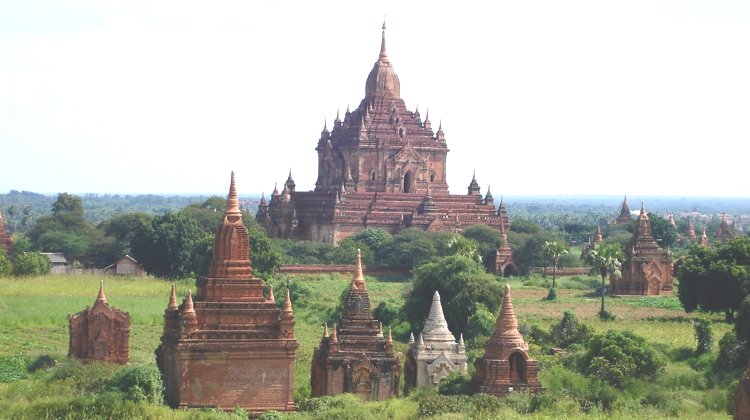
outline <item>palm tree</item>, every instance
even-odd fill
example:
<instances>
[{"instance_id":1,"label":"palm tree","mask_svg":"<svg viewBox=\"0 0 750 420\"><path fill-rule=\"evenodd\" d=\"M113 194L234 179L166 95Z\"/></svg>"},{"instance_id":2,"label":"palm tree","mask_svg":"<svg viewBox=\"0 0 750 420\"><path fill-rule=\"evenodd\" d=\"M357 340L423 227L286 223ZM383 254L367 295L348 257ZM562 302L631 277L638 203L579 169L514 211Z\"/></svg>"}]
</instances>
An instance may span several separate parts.
<instances>
[{"instance_id":1,"label":"palm tree","mask_svg":"<svg viewBox=\"0 0 750 420\"><path fill-rule=\"evenodd\" d=\"M621 277L621 266L624 259L624 254L621 247L617 244L612 243L608 244L597 245L595 243L584 250L584 258L600 275L602 279L601 292L601 301L600 318L605 316L605 305L604 301L606 289L605 281L608 276L611 280Z\"/></svg>"},{"instance_id":2,"label":"palm tree","mask_svg":"<svg viewBox=\"0 0 750 420\"><path fill-rule=\"evenodd\" d=\"M563 243L559 243L555 241L547 241L544 246L545 254L552 260L553 268L553 279L552 288L556 290L556 271L558 262L560 257L568 252L568 251Z\"/></svg>"}]
</instances>

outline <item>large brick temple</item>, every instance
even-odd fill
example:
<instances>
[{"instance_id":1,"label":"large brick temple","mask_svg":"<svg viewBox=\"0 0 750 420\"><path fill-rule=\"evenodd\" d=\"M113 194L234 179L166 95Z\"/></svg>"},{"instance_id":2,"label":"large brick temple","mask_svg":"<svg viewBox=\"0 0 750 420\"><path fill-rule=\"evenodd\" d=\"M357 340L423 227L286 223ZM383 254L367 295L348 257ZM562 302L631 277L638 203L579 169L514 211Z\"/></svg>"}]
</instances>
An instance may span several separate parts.
<instances>
[{"instance_id":1,"label":"large brick temple","mask_svg":"<svg viewBox=\"0 0 750 420\"><path fill-rule=\"evenodd\" d=\"M449 150L441 123L434 132L428 113L423 118L418 110L409 111L400 95L400 81L386 53L385 30L384 26L379 56L366 80L365 97L356 109L345 111L343 121L337 113L330 132L326 124L317 143L318 161L318 177L313 191L297 191L291 172L280 193L275 187L269 203L262 199L256 218L272 237L319 241L334 244L351 234L369 227L379 228L395 233L405 228L416 227L427 230L460 232L466 226L484 224L498 229L501 224L508 230L509 222L506 214L496 210L489 187L484 197L474 176L465 195L449 194L446 178L446 157Z\"/></svg>"},{"instance_id":2,"label":"large brick temple","mask_svg":"<svg viewBox=\"0 0 750 420\"><path fill-rule=\"evenodd\" d=\"M293 400L295 355L298 344L294 336L294 317L288 291L282 308L277 308L272 291L265 298L263 281L253 276L248 233L243 223L233 173L224 216L215 237L213 257L206 277L199 277L196 283L197 293L194 298L190 293L178 307L174 286L164 315L165 323L161 343L156 352L158 366L162 374L167 402L173 407L216 407L229 411L238 406L255 413L270 410L288 411L296 409Z\"/></svg>"},{"instance_id":3,"label":"large brick temple","mask_svg":"<svg viewBox=\"0 0 750 420\"><path fill-rule=\"evenodd\" d=\"M643 203L636 223L634 233L625 248L625 254L626 260L622 267L622 278L612 278L610 282L610 295L658 295L672 292L672 259L668 252L659 246L652 234L651 223Z\"/></svg>"},{"instance_id":4,"label":"large brick temple","mask_svg":"<svg viewBox=\"0 0 750 420\"><path fill-rule=\"evenodd\" d=\"M330 335L326 325L319 347L314 350L311 373L311 397L329 396L349 392L365 400L383 400L398 395L402 358L401 353L395 352L393 340L390 331L387 338L383 335L382 325L371 314L370 300L362 270L360 251L357 252L356 270L343 304L342 317L338 326L334 326Z\"/></svg>"}]
</instances>

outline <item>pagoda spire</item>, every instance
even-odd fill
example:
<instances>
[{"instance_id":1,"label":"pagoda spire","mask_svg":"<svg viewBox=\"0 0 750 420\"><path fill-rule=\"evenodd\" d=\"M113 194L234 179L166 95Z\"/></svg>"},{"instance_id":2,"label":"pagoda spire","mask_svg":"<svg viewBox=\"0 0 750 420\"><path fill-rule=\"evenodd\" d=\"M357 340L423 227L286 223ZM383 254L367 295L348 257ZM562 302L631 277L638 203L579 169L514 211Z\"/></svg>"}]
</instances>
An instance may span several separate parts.
<instances>
[{"instance_id":1,"label":"pagoda spire","mask_svg":"<svg viewBox=\"0 0 750 420\"><path fill-rule=\"evenodd\" d=\"M225 213L226 216L232 215L236 215L241 214L239 201L237 197L235 182L235 174L233 170L231 173L230 186L225 208L226 208Z\"/></svg>"},{"instance_id":2,"label":"pagoda spire","mask_svg":"<svg viewBox=\"0 0 750 420\"><path fill-rule=\"evenodd\" d=\"M103 283L103 280L100 280L100 286L97 298L94 305L98 303L102 303L107 304L107 300L105 295Z\"/></svg>"},{"instance_id":3,"label":"pagoda spire","mask_svg":"<svg viewBox=\"0 0 750 420\"><path fill-rule=\"evenodd\" d=\"M387 60L386 45L386 40L385 35L386 25L384 20L382 27L382 36L380 52L379 57L382 60Z\"/></svg>"},{"instance_id":4,"label":"pagoda spire","mask_svg":"<svg viewBox=\"0 0 750 420\"><path fill-rule=\"evenodd\" d=\"M366 285L363 273L361 261L361 253L360 249L357 249L356 264L355 273L351 285L351 289L365 289Z\"/></svg>"},{"instance_id":5,"label":"pagoda spire","mask_svg":"<svg viewBox=\"0 0 750 420\"><path fill-rule=\"evenodd\" d=\"M292 306L290 298L290 292L288 287L286 290L285 300L282 309L282 313L285 314L293 314Z\"/></svg>"},{"instance_id":6,"label":"pagoda spire","mask_svg":"<svg viewBox=\"0 0 750 420\"><path fill-rule=\"evenodd\" d=\"M188 290L188 294L185 300L185 303L183 311L184 314L192 314L193 316L196 314L194 308L191 290Z\"/></svg>"},{"instance_id":7,"label":"pagoda spire","mask_svg":"<svg viewBox=\"0 0 750 420\"><path fill-rule=\"evenodd\" d=\"M329 336L329 332L328 328L327 323L324 323L323 336L323 338L328 338Z\"/></svg>"},{"instance_id":8,"label":"pagoda spire","mask_svg":"<svg viewBox=\"0 0 750 420\"><path fill-rule=\"evenodd\" d=\"M268 302L275 303L275 299L273 290L273 286L271 285L269 288Z\"/></svg>"},{"instance_id":9,"label":"pagoda spire","mask_svg":"<svg viewBox=\"0 0 750 420\"><path fill-rule=\"evenodd\" d=\"M178 308L176 294L176 288L174 283L172 283L170 296L169 299L167 310L177 310Z\"/></svg>"},{"instance_id":10,"label":"pagoda spire","mask_svg":"<svg viewBox=\"0 0 750 420\"><path fill-rule=\"evenodd\" d=\"M439 292L435 290L429 313L422 334L428 341L454 342L455 340L453 334L449 331L447 322L444 316L443 310L440 298Z\"/></svg>"}]
</instances>

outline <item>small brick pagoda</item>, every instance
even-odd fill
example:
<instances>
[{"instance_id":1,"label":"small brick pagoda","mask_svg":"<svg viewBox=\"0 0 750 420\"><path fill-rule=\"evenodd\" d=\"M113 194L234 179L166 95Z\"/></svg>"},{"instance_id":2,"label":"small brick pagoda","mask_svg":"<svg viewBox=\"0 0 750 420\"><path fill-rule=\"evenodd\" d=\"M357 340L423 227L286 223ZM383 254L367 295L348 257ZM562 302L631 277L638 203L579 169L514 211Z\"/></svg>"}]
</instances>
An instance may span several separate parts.
<instances>
[{"instance_id":1,"label":"small brick pagoda","mask_svg":"<svg viewBox=\"0 0 750 420\"><path fill-rule=\"evenodd\" d=\"M12 239L9 234L5 232L5 228L4 221L2 216L2 212L0 212L0 251L4 252L8 256L12 254L13 248L13 243Z\"/></svg>"},{"instance_id":2,"label":"small brick pagoda","mask_svg":"<svg viewBox=\"0 0 750 420\"><path fill-rule=\"evenodd\" d=\"M516 274L518 270L513 257L512 249L509 244L504 226L500 225L500 232L501 246L496 250L495 267L495 273L501 276L508 276ZM502 200L501 205L502 207Z\"/></svg>"},{"instance_id":3,"label":"small brick pagoda","mask_svg":"<svg viewBox=\"0 0 750 420\"><path fill-rule=\"evenodd\" d=\"M446 160L448 149L442 125L434 132L427 112L423 121L419 110L409 111L400 95L400 81L386 53L384 25L379 57L367 79L364 98L356 109L346 111L343 120L337 115L330 131L325 123L316 148L318 155L318 175L314 191L300 192L290 174L280 194L276 186L268 204L262 199L256 218L272 237L324 242L334 245L349 235L369 227L380 228L393 233L412 227L433 231L460 232L466 227L483 223L499 230L501 224L508 230L510 226L506 213L496 209L490 192L484 198L475 176L471 179L466 195L449 194L446 178Z\"/></svg>"},{"instance_id":4,"label":"small brick pagoda","mask_svg":"<svg viewBox=\"0 0 750 420\"><path fill-rule=\"evenodd\" d=\"M419 340L415 342L413 333L410 337L405 370L405 383L404 390L407 395L410 390L425 386L435 387L447 376L454 371L467 372L467 358L462 334L457 343L454 336L450 331L444 316L439 293L435 290L431 307L423 331L419 336Z\"/></svg>"},{"instance_id":5,"label":"small brick pagoda","mask_svg":"<svg viewBox=\"0 0 750 420\"><path fill-rule=\"evenodd\" d=\"M730 229L726 214L727 213L722 213L722 215L719 228L715 232L715 237L718 242L724 243L730 240L735 236L734 232Z\"/></svg>"},{"instance_id":6,"label":"small brick pagoda","mask_svg":"<svg viewBox=\"0 0 750 420\"><path fill-rule=\"evenodd\" d=\"M593 242L596 244L600 244L604 242L603 237L599 223L597 221L596 229L594 235Z\"/></svg>"},{"instance_id":7,"label":"small brick pagoda","mask_svg":"<svg viewBox=\"0 0 750 420\"><path fill-rule=\"evenodd\" d=\"M130 314L108 304L105 294L102 280L100 284L99 293L92 308L88 307L82 311L68 316L70 337L69 344L69 357L76 358L86 362L100 361L121 364L128 363L129 352Z\"/></svg>"},{"instance_id":8,"label":"small brick pagoda","mask_svg":"<svg viewBox=\"0 0 750 420\"><path fill-rule=\"evenodd\" d=\"M326 324L319 347L314 350L312 362L311 385L311 397L337 395L347 391L365 400L383 400L398 395L402 358L401 353L394 352L392 336L389 329L388 337L384 338L381 324L372 317L369 296L362 270L361 257L358 249L356 264L356 271L343 304L343 313L339 326L334 325L330 336Z\"/></svg>"},{"instance_id":9,"label":"small brick pagoda","mask_svg":"<svg viewBox=\"0 0 750 420\"><path fill-rule=\"evenodd\" d=\"M160 347L156 350L157 362L164 384L166 400L172 407L216 407L227 411L240 407L255 413L268 410L289 411L296 409L293 400L295 355L298 344L294 336L294 318L288 289L282 309L277 308L272 290L265 299L263 282L252 273L248 232L243 222L232 173L225 214L215 237L213 256L206 277L199 277L196 282L197 292L195 299L190 293L178 307L174 286L164 315L165 323Z\"/></svg>"},{"instance_id":10,"label":"small brick pagoda","mask_svg":"<svg viewBox=\"0 0 750 420\"><path fill-rule=\"evenodd\" d=\"M518 324L514 311L510 291L510 286L506 283L501 312L496 322L495 330L486 345L484 356L475 360L474 365L476 370L471 382L471 387L475 392L490 394L497 396L504 396L511 392L525 389L535 392L539 392L543 389L538 379L539 365L537 361L530 358L528 352L529 347L518 330Z\"/></svg>"},{"instance_id":11,"label":"small brick pagoda","mask_svg":"<svg viewBox=\"0 0 750 420\"><path fill-rule=\"evenodd\" d=\"M633 236L627 244L625 250L626 260L622 268L622 278L611 278L610 283L610 295L659 295L672 292L672 259L668 252L661 248L653 237L649 218L642 203L640 214L637 220Z\"/></svg>"},{"instance_id":12,"label":"small brick pagoda","mask_svg":"<svg viewBox=\"0 0 750 420\"><path fill-rule=\"evenodd\" d=\"M627 201L627 196L625 195L621 208L620 213L616 220L616 224L626 224L631 223L632 219L630 210Z\"/></svg>"},{"instance_id":13,"label":"small brick pagoda","mask_svg":"<svg viewBox=\"0 0 750 420\"><path fill-rule=\"evenodd\" d=\"M697 237L695 231L694 224L692 219L689 219L686 234L687 238L691 241L695 241Z\"/></svg>"}]
</instances>

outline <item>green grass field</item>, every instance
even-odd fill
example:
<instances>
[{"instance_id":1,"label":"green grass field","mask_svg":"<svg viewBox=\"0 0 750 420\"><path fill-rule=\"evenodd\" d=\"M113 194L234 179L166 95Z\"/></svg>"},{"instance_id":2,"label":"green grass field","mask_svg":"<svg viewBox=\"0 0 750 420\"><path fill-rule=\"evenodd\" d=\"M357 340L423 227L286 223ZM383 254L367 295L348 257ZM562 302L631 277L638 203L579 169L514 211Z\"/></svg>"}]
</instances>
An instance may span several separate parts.
<instances>
[{"instance_id":1,"label":"green grass field","mask_svg":"<svg viewBox=\"0 0 750 420\"><path fill-rule=\"evenodd\" d=\"M45 354L58 361L58 366L32 373L19 373L20 377L0 384L0 418L110 418L96 409L109 395L105 389L89 382L104 382L122 367L93 365L79 366L67 360L68 338L67 316L93 304L102 276L46 276L25 278L0 278L0 363L0 376L18 360L20 367ZM685 314L675 296L647 298L606 298L607 309L618 317L612 322L598 321L599 298L590 294L596 278L559 278L557 302L545 302L549 279L531 278L510 279L515 309L520 325L536 324L545 329L559 320L565 310L570 309L599 333L610 329L631 331L645 338L654 348L667 355L695 347L691 319L695 314ZM620 405L609 411L593 409L586 414L587 418L658 418L672 416L691 418L729 418L726 410L728 389L700 384L700 374L684 362L670 360L655 389L649 404L635 398L623 397ZM105 277L105 289L109 304L131 313L130 366L155 366L154 355L162 329L163 312L167 304L171 283L158 279ZM295 394L299 405L309 395L310 361L322 334L322 326L336 307L342 291L348 286L349 278L336 275L325 275L314 277L294 277L293 281L300 282L311 290L307 302L294 302L296 323L295 334L300 344L295 371ZM287 417L300 418L416 418L422 405L418 396L364 404L342 398L333 400L325 415L299 413ZM479 412L475 418L575 418L585 416L572 402L556 401L551 409L525 413L510 400L491 412ZM209 411L174 411L156 404L119 403L119 412L132 418L231 418L232 414ZM382 301L402 306L409 282L380 281L367 277L373 309ZM531 355L542 363L541 379L547 387L559 363L554 356L535 354L533 345ZM711 318L715 341L732 329L717 316ZM177 282L178 295L185 295L188 289L194 289L194 279ZM62 369L82 372L79 379L75 374L60 380ZM465 418L462 414L439 414L433 418ZM406 343L399 342L395 348L405 353Z\"/></svg>"}]
</instances>

